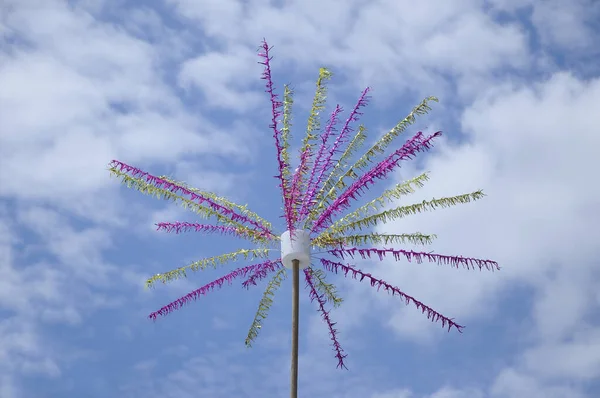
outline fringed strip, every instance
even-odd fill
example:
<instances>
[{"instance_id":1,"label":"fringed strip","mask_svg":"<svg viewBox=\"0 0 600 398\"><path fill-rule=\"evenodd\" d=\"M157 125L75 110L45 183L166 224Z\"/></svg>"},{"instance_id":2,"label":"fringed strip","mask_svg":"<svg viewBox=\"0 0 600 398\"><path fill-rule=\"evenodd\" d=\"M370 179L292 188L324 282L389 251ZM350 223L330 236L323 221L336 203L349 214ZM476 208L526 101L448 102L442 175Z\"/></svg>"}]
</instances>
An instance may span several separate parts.
<instances>
[{"instance_id":1,"label":"fringed strip","mask_svg":"<svg viewBox=\"0 0 600 398\"><path fill-rule=\"evenodd\" d=\"M142 179L155 187L162 188L171 192L186 195L192 200L201 204L206 203L212 209L236 222L250 224L268 234L273 235L271 231L264 226L248 217L238 213L229 208L224 206L201 194L193 192L188 189L147 173L139 169L116 160L113 160L110 165L111 167L128 174L133 177Z\"/></svg>"},{"instance_id":2,"label":"fringed strip","mask_svg":"<svg viewBox=\"0 0 600 398\"><path fill-rule=\"evenodd\" d=\"M260 267L263 263L239 268L222 277L215 280L191 292L156 311L151 313L148 317L153 320L156 320L158 316L165 316L193 301L215 289L221 288L226 281L230 285L234 279L244 276Z\"/></svg>"},{"instance_id":3,"label":"fringed strip","mask_svg":"<svg viewBox=\"0 0 600 398\"><path fill-rule=\"evenodd\" d=\"M348 224L366 215L379 210L388 202L399 199L404 196L415 192L415 188L420 188L424 186L424 182L428 180L428 173L426 172L418 176L398 184L394 187L385 191L377 198L361 206L357 209L334 222L331 226L327 228L324 233L334 234L338 226Z\"/></svg>"},{"instance_id":4,"label":"fringed strip","mask_svg":"<svg viewBox=\"0 0 600 398\"><path fill-rule=\"evenodd\" d=\"M431 146L431 141L442 134L439 131L423 140L423 134L419 131L414 137L409 140L398 150L393 153L362 176L360 177L329 206L314 223L311 232L317 232L327 226L326 223L330 223L333 216L349 206L350 199L355 199L366 189L369 184L374 184L376 179L382 179L398 165L400 161L413 158L417 152L428 150Z\"/></svg>"},{"instance_id":5,"label":"fringed strip","mask_svg":"<svg viewBox=\"0 0 600 398\"><path fill-rule=\"evenodd\" d=\"M346 142L347 137L353 130L349 123L357 121L362 113L359 109L366 106L368 102L368 97L367 95L371 88L367 87L362 93L358 101L346 121L340 133L327 153L324 162L320 166L318 175L314 184L307 192L305 200L305 209L304 216L308 215L308 210L307 208L310 203L311 207L316 201L317 192L320 192L323 186L324 177L328 172L330 178L333 172L332 168L335 163L333 156L339 152L340 146ZM324 143L320 148L324 150ZM316 164L314 169L316 169ZM325 180L326 182L329 178Z\"/></svg>"},{"instance_id":6,"label":"fringed strip","mask_svg":"<svg viewBox=\"0 0 600 398\"><path fill-rule=\"evenodd\" d=\"M283 113L281 135L281 143L282 147L281 156L284 164L289 165L282 172L284 178L289 178L290 171L289 169L290 159L289 150L291 135L292 110L293 104L293 91L287 84L284 87Z\"/></svg>"},{"instance_id":7,"label":"fringed strip","mask_svg":"<svg viewBox=\"0 0 600 398\"><path fill-rule=\"evenodd\" d=\"M247 336L245 340L245 345L249 348L258 336L262 327L262 323L266 319L271 306L273 303L273 298L276 292L280 287L282 282L286 277L286 268L281 268L273 277L268 284L259 303L257 311L251 325Z\"/></svg>"},{"instance_id":8,"label":"fringed strip","mask_svg":"<svg viewBox=\"0 0 600 398\"><path fill-rule=\"evenodd\" d=\"M373 156L377 153L384 153L385 149L392 143L394 139L398 136L409 126L415 123L416 119L416 116L425 115L432 110L428 102L439 102L436 97L431 96L424 99L421 103L414 107L412 111L401 121L393 128L376 142L355 164L351 169L361 169L367 166L371 161Z\"/></svg>"},{"instance_id":9,"label":"fringed strip","mask_svg":"<svg viewBox=\"0 0 600 398\"><path fill-rule=\"evenodd\" d=\"M320 113L325 106L327 90L326 81L330 79L332 75L328 69L324 68L320 68L319 72L319 76L316 82L316 88L311 109L308 120L306 134L303 140L300 152L300 162L298 167L292 177L291 189L294 194L292 205L296 208L300 206L302 202L301 193L305 183L304 178L311 168L311 160L313 156L313 149L317 136L314 132L320 130Z\"/></svg>"},{"instance_id":10,"label":"fringed strip","mask_svg":"<svg viewBox=\"0 0 600 398\"><path fill-rule=\"evenodd\" d=\"M486 195L480 190L471 193L431 200L404 206L402 206L382 211L378 213L353 220L348 222L346 218L352 220L358 214L352 213L340 220L341 225L336 225L337 223L325 230L327 235L341 235L346 231L373 227L379 223L384 223L399 219L407 216L420 213L426 211L431 211L440 208L445 208L478 200Z\"/></svg>"},{"instance_id":11,"label":"fringed strip","mask_svg":"<svg viewBox=\"0 0 600 398\"><path fill-rule=\"evenodd\" d=\"M338 161L334 164L333 169L316 196L317 205L309 209L309 213L304 223L303 229L306 229L309 224L314 221L329 204L327 198L335 198L338 187L340 189L333 181L340 176L344 168L348 165L347 161L364 143L366 139L366 128L361 125L348 146Z\"/></svg>"},{"instance_id":12,"label":"fringed strip","mask_svg":"<svg viewBox=\"0 0 600 398\"><path fill-rule=\"evenodd\" d=\"M347 278L350 273L353 279L360 277L359 281L363 282L364 278L368 279L372 287L377 287L378 292L383 287L385 291L394 295L398 295L405 300L406 305L412 304L424 314L433 322L441 322L442 327L447 327L449 332L453 326L458 331L462 333L463 326L459 325L451 318L445 316L419 301L403 292L398 288L384 281L351 266L321 258L321 262L326 270L337 273L341 270Z\"/></svg>"},{"instance_id":13,"label":"fringed strip","mask_svg":"<svg viewBox=\"0 0 600 398\"><path fill-rule=\"evenodd\" d=\"M353 248L341 248L329 250L329 253L341 259L345 259L345 255L354 258L356 254L360 255L363 259L370 258L374 254L381 260L388 255L391 254L397 262L403 257L410 262L414 259L416 263L421 263L425 260L439 264L446 264L456 268L462 265L466 269L472 269L479 268L479 270L486 269L492 271L500 269L498 263L494 261L485 259L480 259L458 256L443 255L439 254L423 252L416 252L411 250L393 249L363 248L351 247Z\"/></svg>"},{"instance_id":14,"label":"fringed strip","mask_svg":"<svg viewBox=\"0 0 600 398\"><path fill-rule=\"evenodd\" d=\"M218 222L228 226L232 226L252 236L258 241L265 243L270 240L276 240L280 238L273 235L269 235L268 239L264 238L265 231L255 232L256 230L232 220L228 217L221 214L208 206L204 206L194 201L161 187L157 187L145 181L145 179L132 177L114 167L110 167L110 172L122 180L120 181L129 188L133 188L144 194L161 199L171 200L177 203L186 209L194 212L200 216L206 218L215 217Z\"/></svg>"},{"instance_id":15,"label":"fringed strip","mask_svg":"<svg viewBox=\"0 0 600 398\"><path fill-rule=\"evenodd\" d=\"M225 263L234 261L241 257L247 260L247 259L266 258L269 254L269 249L265 248L259 248L257 249L241 249L237 251L203 259L183 267L178 268L164 273L154 275L146 281L146 286L151 287L158 281L165 283L178 279L187 277L187 271L196 271L205 269L210 266L214 268Z\"/></svg>"},{"instance_id":16,"label":"fringed strip","mask_svg":"<svg viewBox=\"0 0 600 398\"><path fill-rule=\"evenodd\" d=\"M291 200L288 190L288 183L285 176L288 172L286 170L290 166L286 164L282 155L283 149L281 141L281 132L278 127L278 119L282 114L283 103L278 100L278 96L274 91L274 85L272 79L270 63L272 58L269 54L270 48L264 39L261 48L258 55L264 60L260 64L264 65L264 71L261 78L266 81L266 91L270 97L272 113L272 121L270 127L273 131L273 136L275 140L275 144L277 153L278 166L279 174L274 178L278 178L280 182L279 185L283 196L285 216L288 230L293 230L293 220Z\"/></svg>"},{"instance_id":17,"label":"fringed strip","mask_svg":"<svg viewBox=\"0 0 600 398\"><path fill-rule=\"evenodd\" d=\"M335 124L337 124L339 115L342 111L342 109L338 104L331 115L324 132L321 136L322 141L317 153L307 184L305 193L303 197L299 212L299 220L301 221L308 213L308 209L312 204L311 202L316 191L317 184L320 184L320 181L316 179L317 174L321 174L317 177L320 179L325 170L328 165L328 161L325 157L327 149L327 144L331 135L335 130Z\"/></svg>"},{"instance_id":18,"label":"fringed strip","mask_svg":"<svg viewBox=\"0 0 600 398\"><path fill-rule=\"evenodd\" d=\"M311 272L306 268L304 271L306 283L310 290L309 296L312 301L317 301L320 312L323 319L326 323L329 329L329 333L335 355L338 361L337 368L347 368L343 360L347 357L339 342L337 336L338 331L333 327L337 324L331 320L329 316L329 312L325 308L326 299L324 294L319 294L316 290L312 278Z\"/></svg>"},{"instance_id":19,"label":"fringed strip","mask_svg":"<svg viewBox=\"0 0 600 398\"><path fill-rule=\"evenodd\" d=\"M343 302L343 300L338 294L336 286L332 284L326 282L326 273L321 269L310 268L311 275L314 279L315 285L317 291L325 296L328 302L332 304L336 308L340 306Z\"/></svg>"},{"instance_id":20,"label":"fringed strip","mask_svg":"<svg viewBox=\"0 0 600 398\"><path fill-rule=\"evenodd\" d=\"M242 283L243 287L248 288L252 285L257 285L257 282L267 277L270 273L274 272L279 269L283 266L281 259L278 259L274 261L269 261L262 264L255 269L248 278Z\"/></svg>"},{"instance_id":21,"label":"fringed strip","mask_svg":"<svg viewBox=\"0 0 600 398\"><path fill-rule=\"evenodd\" d=\"M183 222L175 222L171 223L167 222L156 223L158 231L164 231L170 233L176 233L176 234L194 231L194 232L213 233L218 233L224 235L228 235L250 240L256 243L259 243L269 238L264 232L255 230L248 230L230 226L214 225L197 223Z\"/></svg>"},{"instance_id":22,"label":"fringed strip","mask_svg":"<svg viewBox=\"0 0 600 398\"><path fill-rule=\"evenodd\" d=\"M353 165L348 168L344 174L338 177L337 182L329 181L324 185L326 194L320 201L318 206L320 211L322 203L334 199L338 196L337 191L346 187L345 179L350 178L354 179L358 177L357 172L365 168L370 164L377 153L384 153L386 148L392 143L394 139L404 131L407 127L415 122L417 115L426 115L431 109L429 105L430 101L438 102L437 97L427 97L411 111L412 112L408 115L387 133L383 136L356 161Z\"/></svg>"},{"instance_id":23,"label":"fringed strip","mask_svg":"<svg viewBox=\"0 0 600 398\"><path fill-rule=\"evenodd\" d=\"M313 244L319 247L336 247L349 245L358 246L368 244L377 245L400 244L426 245L431 243L436 238L436 234L429 234L429 235L420 233L404 234L384 234L372 233L370 234L337 236L323 235L313 240Z\"/></svg>"},{"instance_id":24,"label":"fringed strip","mask_svg":"<svg viewBox=\"0 0 600 398\"><path fill-rule=\"evenodd\" d=\"M205 196L213 200L217 203L229 208L232 210L238 210L240 214L247 216L249 218L254 220L264 226L267 230L272 230L272 224L266 220L250 210L249 210L247 205L241 205L233 202L223 197L217 195L211 192L204 191L193 187L191 187L184 182L173 179L167 176L162 175L158 177L172 183L186 188L192 192L200 194Z\"/></svg>"}]
</instances>

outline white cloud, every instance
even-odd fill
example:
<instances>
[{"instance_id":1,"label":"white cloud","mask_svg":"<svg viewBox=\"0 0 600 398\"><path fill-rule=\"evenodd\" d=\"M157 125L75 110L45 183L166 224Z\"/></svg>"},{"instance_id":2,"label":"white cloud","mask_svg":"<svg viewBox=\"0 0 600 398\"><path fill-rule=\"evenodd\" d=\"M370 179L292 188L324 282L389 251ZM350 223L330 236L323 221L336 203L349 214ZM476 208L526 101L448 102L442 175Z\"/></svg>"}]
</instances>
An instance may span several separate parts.
<instances>
[{"instance_id":1,"label":"white cloud","mask_svg":"<svg viewBox=\"0 0 600 398\"><path fill-rule=\"evenodd\" d=\"M413 397L413 395L411 391L407 389L400 389L400 390L384 392L385 393L378 393L374 394L371 398L409 398Z\"/></svg>"},{"instance_id":2,"label":"white cloud","mask_svg":"<svg viewBox=\"0 0 600 398\"><path fill-rule=\"evenodd\" d=\"M525 352L523 356L524 366L532 373L540 376L547 380L570 380L583 381L596 379L600 373L600 332L599 328L584 327L580 326L572 336L568 336L568 341L544 344L533 348ZM549 316L552 312L547 312L545 316Z\"/></svg>"},{"instance_id":3,"label":"white cloud","mask_svg":"<svg viewBox=\"0 0 600 398\"><path fill-rule=\"evenodd\" d=\"M207 4L186 0L169 0L182 16L198 21L200 30L219 43L225 43L234 48L241 43L253 49L263 37L270 38L269 44L276 46L277 57L287 64L291 61L294 68L315 68L326 65L345 75L360 88L368 84L376 87L379 96L406 90L417 90L428 95L434 90L440 95L451 92L446 78L449 73L459 79L465 93L471 93L475 89L470 82L484 77L489 78L492 72L506 66L519 68L529 65L525 32L515 24L500 24L485 13L480 2L469 0L454 2L417 3L404 1L345 2L343 6L334 1L292 1L276 6L260 1L250 4L233 1L221 1ZM233 82L245 82L252 79L252 69L247 69L245 74L232 77ZM211 83L207 94L216 90L215 83ZM227 92L226 83L222 82L220 91Z\"/></svg>"},{"instance_id":4,"label":"white cloud","mask_svg":"<svg viewBox=\"0 0 600 398\"><path fill-rule=\"evenodd\" d=\"M464 390L459 390L452 388L444 387L426 398L482 398L483 394L480 391L472 389Z\"/></svg>"},{"instance_id":5,"label":"white cloud","mask_svg":"<svg viewBox=\"0 0 600 398\"><path fill-rule=\"evenodd\" d=\"M256 65L256 52L247 47L233 47L225 53L219 52L211 52L195 57L184 62L179 75L179 83L186 88L193 86L200 88L207 104L239 112L255 107L264 97L263 93L255 89L254 79L246 79L250 75L258 75L260 71L259 67L252 68L248 66ZM207 76L212 77L207 80Z\"/></svg>"},{"instance_id":6,"label":"white cloud","mask_svg":"<svg viewBox=\"0 0 600 398\"><path fill-rule=\"evenodd\" d=\"M0 280L0 311L4 312L0 325L0 371L8 378L2 381L3 388L15 388L13 376L42 375L57 377L62 374L62 362L69 362L78 348L66 347L61 350L43 331L52 324L65 324L78 325L94 310L122 305L122 297L118 293L124 284L129 286L129 294L136 292L134 287L142 278L132 270L119 270L114 266L103 262L100 252L111 243L105 231L95 228L73 228L67 217L39 207L26 207L9 213L8 208L2 208L0 215L0 271L3 276ZM119 274L120 286L114 286L109 283ZM26 231L29 235L15 234L15 231ZM30 259L41 254L42 258L36 261ZM11 394L5 397L18 396L15 389Z\"/></svg>"},{"instance_id":7,"label":"white cloud","mask_svg":"<svg viewBox=\"0 0 600 398\"><path fill-rule=\"evenodd\" d=\"M497 274L472 273L428 265L395 264L385 270L395 280L411 280L410 285L401 285L425 301L438 304L457 316L480 311L497 287L523 280L533 284L556 283L557 278L569 272L573 281L558 279L569 288L564 294L573 293L574 304L564 307L567 312L587 310L580 300L588 301L598 280L594 276L594 263L588 260L596 251L594 226L599 220L593 209L598 205L598 186L586 182L593 181L598 162L593 153L600 140L592 128L599 122L593 109L600 96L600 81L591 81L587 86L568 74L559 74L533 88L522 88L485 97L466 110L463 117L463 130L468 134L467 143L452 146L446 142L439 145L441 149L425 162L423 169L431 171L431 181L414 196L406 199L403 203L416 202L425 198L449 196L482 188L489 195L480 202L412 217L380 227L380 230L410 232L417 231L437 233L436 251L497 259L504 269ZM578 284L584 280L591 285L587 288ZM576 236L577 246L571 243Z\"/></svg>"},{"instance_id":8,"label":"white cloud","mask_svg":"<svg viewBox=\"0 0 600 398\"><path fill-rule=\"evenodd\" d=\"M516 0L492 0L491 3L495 9L510 12L528 10L530 19L545 46L554 46L567 53L586 51L598 52L594 48L598 32L595 26L597 19L600 14L600 5L592 0L586 0L567 3L563 0L552 0L543 2Z\"/></svg>"},{"instance_id":9,"label":"white cloud","mask_svg":"<svg viewBox=\"0 0 600 398\"><path fill-rule=\"evenodd\" d=\"M61 377L76 346L57 347L45 328L52 324L82 325L98 309L113 308L136 295L143 277L134 267L124 271L104 258L116 241L112 227L135 235L160 217L180 217L172 206L147 215L145 205L126 206L105 166L114 157L143 166L160 164L161 171L218 193L246 194L248 170L238 173L215 160L215 155L243 163L255 158L256 128L266 124L252 119L265 99L257 84L259 70L254 52L263 36L275 47L278 87L297 77L298 100L308 98L303 79L324 64L339 74L329 100L343 92L374 85L378 99L438 94L447 113L439 116L461 125L463 140L442 140L422 168L432 171L430 183L410 200L456 194L482 187L489 196L480 202L409 218L380 229L438 233L435 251L497 259L504 269L492 274L449 269L429 264L370 264L376 272L424 302L467 325L511 319L510 310L497 300L514 285L529 287L534 300L518 339L526 347L507 360L491 385L476 387L431 385L428 393L417 394L406 380L391 380L392 391L382 391L368 374L380 374L379 369L362 369L351 375L333 372L323 324L308 323L310 341L302 355L303 392L312 396L394 398L584 398L583 385L600 375L599 329L590 318L600 305L600 279L596 267L600 195L597 177L599 78L584 80L574 72L557 72L556 51L568 54L570 63L593 53L595 11L587 0L565 6L558 0L542 3L493 1L494 8L515 15L531 6L532 31L516 20L501 22L476 0L421 2L381 0L368 2L303 1L267 2L166 0L181 18L177 23L167 22L174 15L147 8L120 9L124 2L11 1L3 3L0 31L2 41L13 45L0 54L0 194L7 204L0 209L0 309L10 315L0 321L0 396L19 397L18 378L32 374ZM221 350L219 339L199 354L181 338L179 365L136 357L137 369L146 376L119 392L137 394L151 390L162 396L230 396L236 391L284 394L289 354L279 352L288 337L274 330L264 363L239 364L240 349ZM411 342L436 343L446 336L417 311L383 295L371 296L368 285L347 290L346 304L337 314L347 351L361 337L352 333L365 317L380 313L380 321ZM117 328L136 347L135 329L126 323ZM192 287L191 282L171 286L169 293ZM151 377L168 365L167 376L153 381ZM410 165L397 177L407 177L417 171ZM235 112L235 118L221 119L226 111ZM530 47L539 35L541 50ZM282 69L294 78L278 79ZM191 101L199 91L203 101Z\"/></svg>"},{"instance_id":10,"label":"white cloud","mask_svg":"<svg viewBox=\"0 0 600 398\"><path fill-rule=\"evenodd\" d=\"M569 74L559 73L547 81L528 87L493 90L464 111L462 122L468 141L458 145L440 144L441 149L425 161L423 169L431 171L431 181L418 193L402 202L411 203L427 198L453 195L482 188L489 196L477 203L410 217L378 228L380 232L432 232L439 236L433 247L436 252L490 258L499 261L503 269L493 274L450 269L428 264L385 264L375 272L443 313L469 325L484 315L505 316L498 313L497 292L526 282L536 293L533 309L534 329L522 337L533 345L523 355L523 369L534 384L545 379L588 380L599 376L598 328L586 321L598 309L594 296L600 287L600 279L594 259L598 254L596 226L599 222L600 190L593 182L599 165L595 153L600 141L595 128L600 122L594 106L600 99L600 79L582 82ZM404 336L421 340L436 337L441 340L444 335L426 321L419 311L401 305L397 299L376 297L375 303L384 300L390 310L390 322L393 328ZM522 387L512 390L496 389L513 398L531 390L524 377ZM547 393L561 397L569 391L558 385ZM400 173L405 177L413 172Z\"/></svg>"},{"instance_id":11,"label":"white cloud","mask_svg":"<svg viewBox=\"0 0 600 398\"><path fill-rule=\"evenodd\" d=\"M566 385L557 385L554 383L540 382L534 378L513 369L507 369L500 374L492 387L491 394L492 398L582 398L586 396L579 392L574 388Z\"/></svg>"},{"instance_id":12,"label":"white cloud","mask_svg":"<svg viewBox=\"0 0 600 398\"><path fill-rule=\"evenodd\" d=\"M101 192L110 183L107 177L106 164L115 157L137 164L152 162L171 162L194 153L235 155L247 158L245 145L232 145L233 140L223 139L234 134L216 126L199 115L190 113L163 78L160 49L130 35L111 24L98 21L84 9L68 6L58 0L38 5L14 7L7 12L5 23L29 47L15 47L12 52L3 54L0 78L0 103L3 113L0 129L2 136L0 168L1 189L4 195L59 201L67 196ZM238 142L248 134L237 135Z\"/></svg>"}]
</instances>

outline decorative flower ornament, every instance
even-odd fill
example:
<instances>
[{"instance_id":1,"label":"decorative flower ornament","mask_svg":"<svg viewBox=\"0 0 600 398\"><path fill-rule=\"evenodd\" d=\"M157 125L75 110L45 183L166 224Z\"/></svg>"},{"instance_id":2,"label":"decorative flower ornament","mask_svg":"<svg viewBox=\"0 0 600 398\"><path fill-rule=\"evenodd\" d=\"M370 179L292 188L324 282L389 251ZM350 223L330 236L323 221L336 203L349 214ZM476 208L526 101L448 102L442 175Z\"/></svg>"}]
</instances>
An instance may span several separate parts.
<instances>
[{"instance_id":1,"label":"decorative flower ornament","mask_svg":"<svg viewBox=\"0 0 600 398\"><path fill-rule=\"evenodd\" d=\"M148 316L153 320L166 315L203 295L236 279L242 280L242 286L248 288L263 279L270 277L244 343L249 347L257 337L271 305L276 291L287 276L287 270L296 268L303 273L311 301L315 302L329 331L338 367L345 368L346 355L339 343L337 333L328 308L339 306L342 302L334 286L326 281L326 272L340 273L370 283L373 288L384 290L415 306L430 319L449 329L462 330L462 326L391 284L344 261L356 257L414 261L418 263L425 261L457 267L499 269L495 261L437 254L430 252L381 247L396 244L426 245L431 243L436 235L419 233L387 234L367 232L370 227L417 213L474 201L484 197L482 191L383 209L387 204L411 194L428 180L427 172L398 184L382 193L379 197L340 217L374 183L385 178L403 162L430 148L441 132L428 135L418 132L398 149L384 156L388 145L420 116L431 110L429 103L438 100L434 97L426 98L392 129L352 163L354 155L367 139L365 126L352 127L362 114L361 110L368 102L369 87L365 89L340 129L336 129L343 109L337 104L322 129L319 116L324 109L330 70L320 68L306 132L299 155L299 166L292 172L290 168L289 148L293 97L292 89L285 85L282 102L275 93L271 76L270 47L263 41L259 54L264 70L263 74L272 109L271 125L277 154L278 172L277 178L282 195L283 209L287 230L280 234L274 232L270 223L248 209L209 192L193 188L164 176L155 176L116 160L110 163L110 172L128 186L150 195L176 202L206 219L213 219L215 224L180 222L157 223L158 230L177 233L196 232L230 235L249 241L257 246L209 258L151 277L146 281L149 288L157 282L165 283L187 276L187 272L219 267L235 260L256 260L254 264L240 267L168 304ZM280 245L281 257L272 259L273 244ZM376 157L384 157L376 163Z\"/></svg>"}]
</instances>

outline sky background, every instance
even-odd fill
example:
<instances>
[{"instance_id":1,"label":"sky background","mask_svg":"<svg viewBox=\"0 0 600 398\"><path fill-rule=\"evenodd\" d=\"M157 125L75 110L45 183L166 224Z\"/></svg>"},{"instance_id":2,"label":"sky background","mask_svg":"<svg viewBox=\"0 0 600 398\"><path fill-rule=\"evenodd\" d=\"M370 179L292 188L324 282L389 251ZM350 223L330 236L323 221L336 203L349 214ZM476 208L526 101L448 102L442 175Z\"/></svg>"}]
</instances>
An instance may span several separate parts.
<instances>
[{"instance_id":1,"label":"sky background","mask_svg":"<svg viewBox=\"0 0 600 398\"><path fill-rule=\"evenodd\" d=\"M107 171L108 162L115 158L157 175L165 174L247 204L283 232L269 109L256 53L263 36L273 47L274 80L280 93L285 82L296 90L293 136L302 137L319 67L328 66L335 74L329 86L329 113L337 102L349 111L365 86L372 86L372 99L361 120L368 127L370 143L392 127L426 96L436 95L441 101L391 146L396 149L417 130L445 132L433 150L378 184L370 195L427 169L431 180L404 203L484 189L486 199L377 226L377 232L438 234L431 251L496 259L503 269L494 273L460 270L424 263L359 261L359 265L467 326L462 334L446 331L397 299L357 281L334 277L346 302L333 313L347 357L348 371L337 370L325 327L304 289L301 300L300 397L395 398L579 398L600 396L600 233L599 136L600 114L600 3L593 0L457 0L453 1L355 0L214 0L114 1L1 0L0 9L0 398L97 398L280 397L288 395L290 304L289 279L280 292L255 346L249 350L243 343L263 288L244 289L236 282L153 324L147 314L228 271L232 265L150 290L143 288L146 277L204 258L251 245L239 240L194 234L172 235L155 231L155 222L197 220L191 213L121 186Z\"/></svg>"}]
</instances>

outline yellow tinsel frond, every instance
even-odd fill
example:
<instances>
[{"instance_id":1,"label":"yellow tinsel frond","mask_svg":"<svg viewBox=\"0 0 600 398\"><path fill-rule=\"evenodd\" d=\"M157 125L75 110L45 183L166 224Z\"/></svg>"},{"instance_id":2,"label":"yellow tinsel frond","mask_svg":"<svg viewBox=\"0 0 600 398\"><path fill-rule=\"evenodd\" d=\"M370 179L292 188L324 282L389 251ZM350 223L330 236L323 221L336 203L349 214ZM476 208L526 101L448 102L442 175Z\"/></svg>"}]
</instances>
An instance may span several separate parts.
<instances>
[{"instance_id":1,"label":"yellow tinsel frond","mask_svg":"<svg viewBox=\"0 0 600 398\"><path fill-rule=\"evenodd\" d=\"M228 262L234 261L241 257L245 259L267 258L270 250L262 247L257 249L241 249L237 251L203 259L183 267L178 268L164 273L154 275L146 281L146 286L151 287L158 281L165 283L178 279L187 277L186 271L196 271L205 269L209 267L217 268L218 266Z\"/></svg>"},{"instance_id":2,"label":"yellow tinsel frond","mask_svg":"<svg viewBox=\"0 0 600 398\"><path fill-rule=\"evenodd\" d=\"M306 135L303 141L303 150L307 147L312 145L311 142L316 140L317 136L313 132L320 130L320 118L319 120L320 113L325 107L327 91L326 81L331 79L332 73L326 68L320 68L319 72L319 76L316 83L316 89L311 109L308 120Z\"/></svg>"},{"instance_id":3,"label":"yellow tinsel frond","mask_svg":"<svg viewBox=\"0 0 600 398\"><path fill-rule=\"evenodd\" d=\"M406 206L402 206L388 210L350 222L331 227L325 231L331 235L340 235L349 230L354 230L376 226L380 222L384 223L402 218L409 215L432 210L439 208L443 208L466 203L480 199L485 196L481 190L472 193L450 197L431 200Z\"/></svg>"},{"instance_id":4,"label":"yellow tinsel frond","mask_svg":"<svg viewBox=\"0 0 600 398\"><path fill-rule=\"evenodd\" d=\"M330 284L326 282L326 273L321 269L310 268L308 272L310 272L312 277L315 279L315 289L320 293L324 295L328 302L329 302L336 308L342 304L343 300L338 294L337 289L334 284Z\"/></svg>"},{"instance_id":5,"label":"yellow tinsel frond","mask_svg":"<svg viewBox=\"0 0 600 398\"><path fill-rule=\"evenodd\" d=\"M409 126L416 121L416 116L427 114L431 109L428 103L432 101L439 102L436 97L431 96L426 98L412 110L410 114L401 121L387 133L383 136L356 161L343 175L339 176L336 182L330 187L328 192L325 197L325 200L331 200L337 196L337 192L347 186L344 180L347 178L356 179L358 176L357 172L363 169L369 165L372 158L378 153L383 153L389 144ZM322 203L317 207L324 207Z\"/></svg>"},{"instance_id":6,"label":"yellow tinsel frond","mask_svg":"<svg viewBox=\"0 0 600 398\"><path fill-rule=\"evenodd\" d=\"M405 244L422 245L431 244L433 240L437 237L435 234L424 234L420 233L404 234L384 234L373 233L369 234L357 235L334 236L323 234L319 237L315 239L313 243L317 246L322 248L329 247L339 247L341 243L344 245L359 246L368 244L373 245L387 245L395 243Z\"/></svg>"},{"instance_id":7,"label":"yellow tinsel frond","mask_svg":"<svg viewBox=\"0 0 600 398\"><path fill-rule=\"evenodd\" d=\"M167 176L160 176L159 178L163 179L171 183L185 188L192 192L202 195L211 199L215 202L232 210L236 210L245 216L257 222L269 230L273 229L271 223L248 209L246 205L242 205L232 202L225 198L217 195L213 193L188 186L185 182L175 180Z\"/></svg>"},{"instance_id":8,"label":"yellow tinsel frond","mask_svg":"<svg viewBox=\"0 0 600 398\"><path fill-rule=\"evenodd\" d=\"M132 177L113 167L109 169L111 174L121 179L121 183L125 185L129 188L133 188L144 194L161 199L171 200L177 203L184 208L192 211L206 219L212 217L216 218L218 222L224 225L235 227L240 232L240 236L246 237L253 242L265 244L269 241L266 237L259 232L240 223L236 222L221 214L209 207L201 205L195 202L165 189L154 186L139 178Z\"/></svg>"},{"instance_id":9,"label":"yellow tinsel frond","mask_svg":"<svg viewBox=\"0 0 600 398\"><path fill-rule=\"evenodd\" d=\"M281 136L282 144L281 157L283 162L288 165L290 164L289 153L289 144L291 136L291 124L292 116L293 96L293 92L289 86L285 84L284 88L283 105L283 115L282 122L283 126L281 130ZM282 170L285 178L288 178L290 173L288 166Z\"/></svg>"},{"instance_id":10,"label":"yellow tinsel frond","mask_svg":"<svg viewBox=\"0 0 600 398\"><path fill-rule=\"evenodd\" d=\"M252 342L257 338L262 326L262 322L267 318L268 312L273 302L273 298L276 292L287 275L286 268L281 268L273 277L268 284L259 303L259 306L249 330L245 343L246 347L251 347Z\"/></svg>"},{"instance_id":11,"label":"yellow tinsel frond","mask_svg":"<svg viewBox=\"0 0 600 398\"><path fill-rule=\"evenodd\" d=\"M421 103L414 107L412 111L392 129L378 140L370 149L366 151L364 155L352 166L350 170L358 169L362 169L368 165L372 157L377 153L383 153L389 144L409 126L415 123L417 115L424 115L431 111L429 104L430 101L439 102L436 97L431 96L424 99Z\"/></svg>"},{"instance_id":12,"label":"yellow tinsel frond","mask_svg":"<svg viewBox=\"0 0 600 398\"><path fill-rule=\"evenodd\" d=\"M333 225L324 231L324 233L334 230L337 226L350 223L376 211L385 206L386 201L390 201L400 199L400 197L408 195L415 192L415 188L421 188L428 179L428 173L426 172L413 178L398 184L392 188L385 191L377 198L369 202L336 221Z\"/></svg>"},{"instance_id":13,"label":"yellow tinsel frond","mask_svg":"<svg viewBox=\"0 0 600 398\"><path fill-rule=\"evenodd\" d=\"M325 203L327 199L335 195L335 189L334 182L340 175L343 171L343 168L348 165L348 158L358 150L364 143L366 139L366 128L362 125L360 125L355 135L342 155L329 174L322 187L316 195L315 199L318 204L312 208L310 210L304 225L304 229L307 227L309 222L314 221L325 208ZM327 191L327 195L323 194Z\"/></svg>"}]
</instances>

